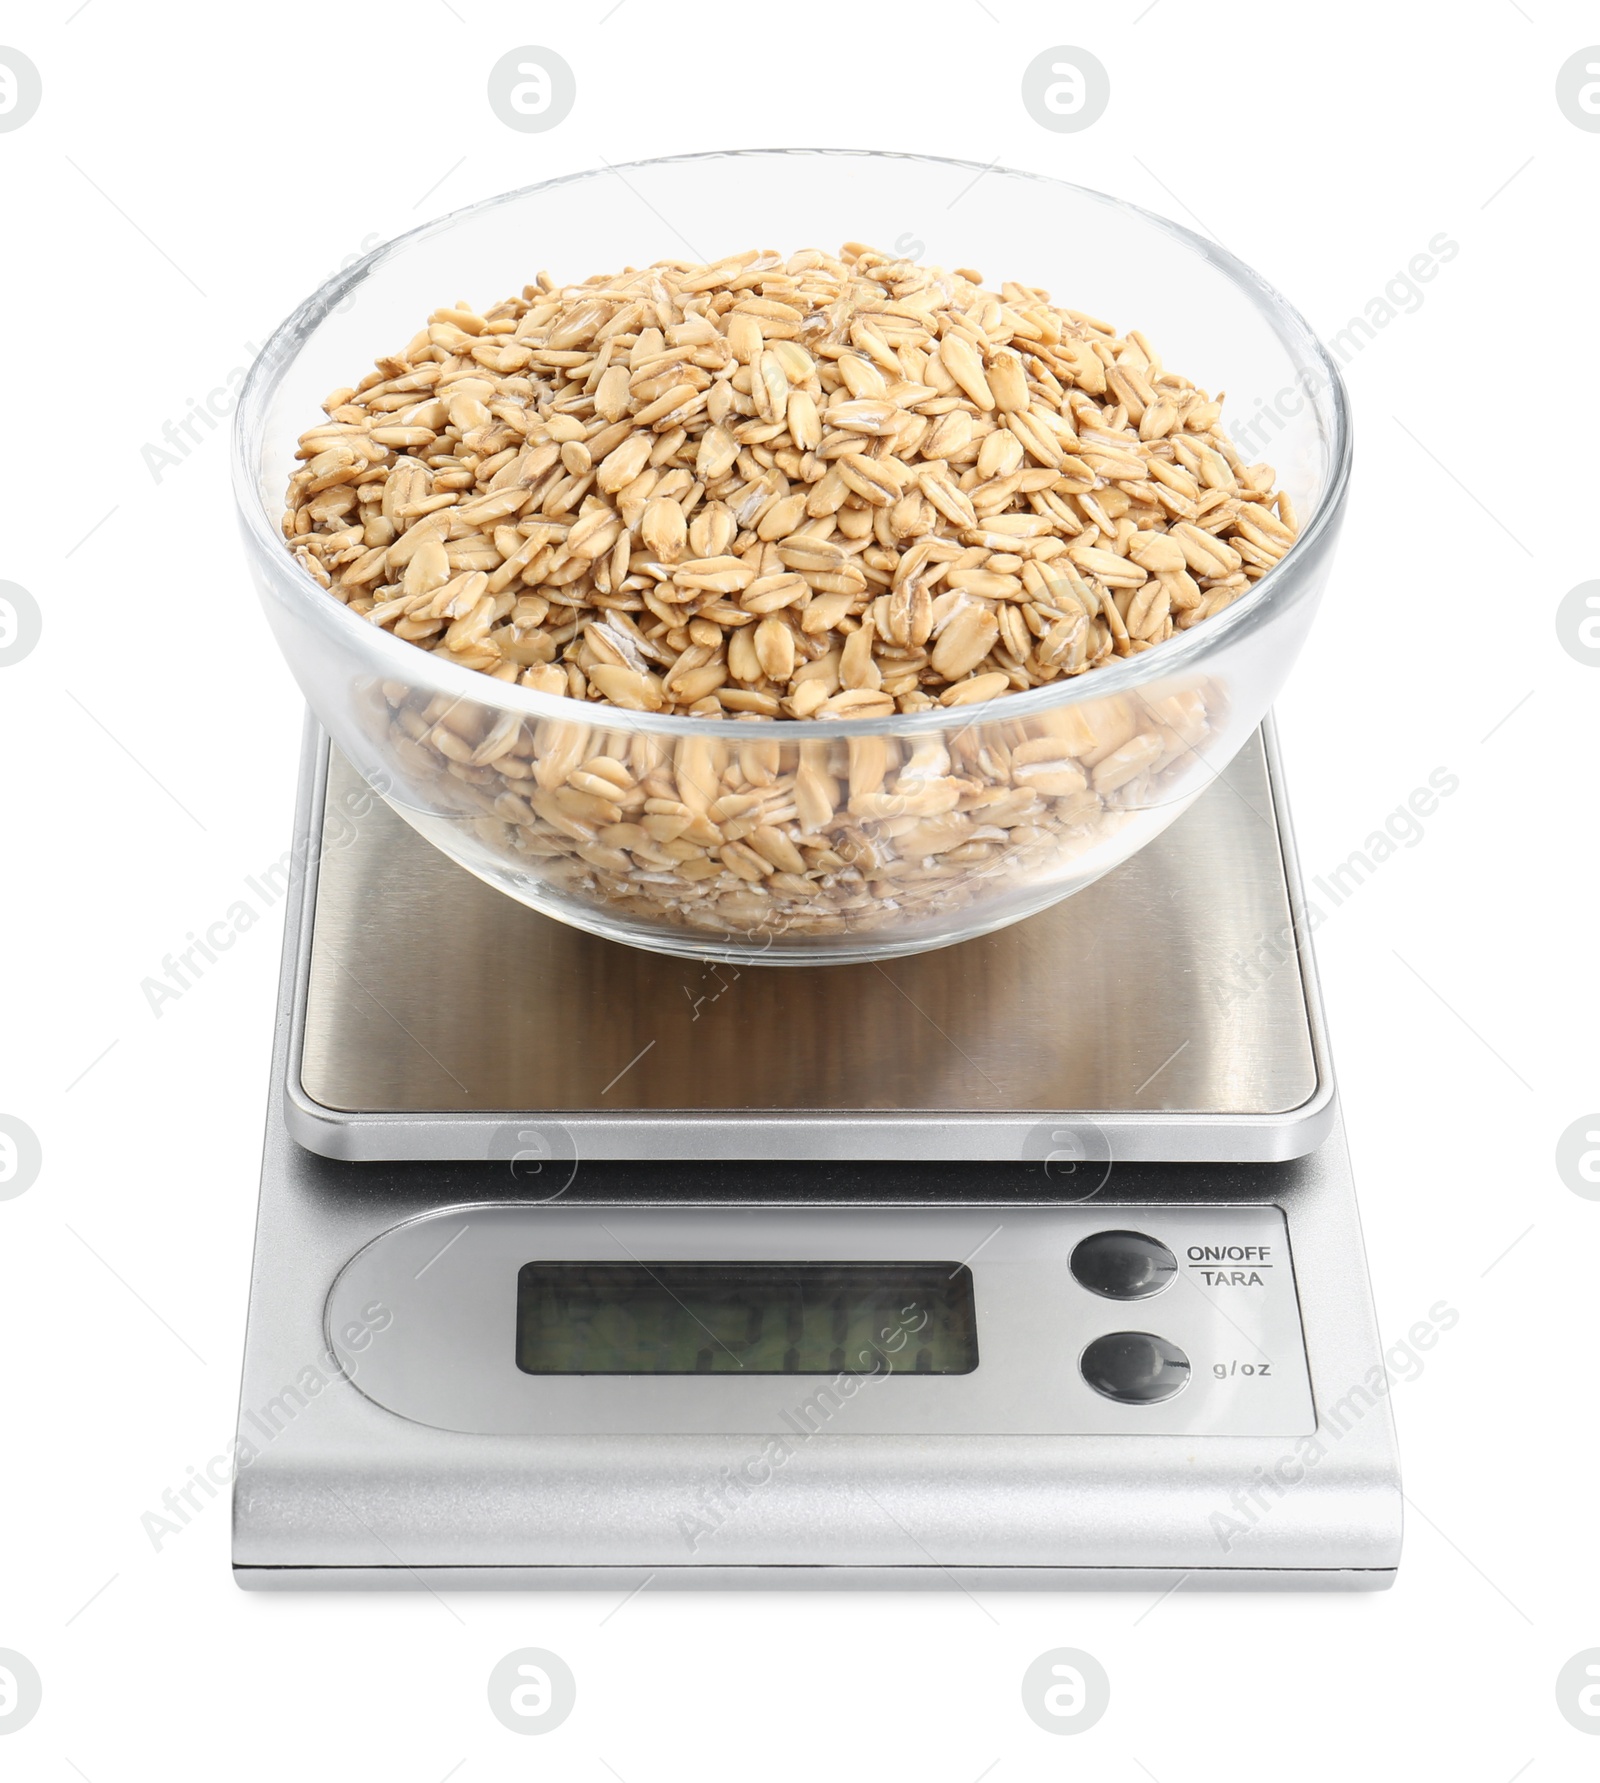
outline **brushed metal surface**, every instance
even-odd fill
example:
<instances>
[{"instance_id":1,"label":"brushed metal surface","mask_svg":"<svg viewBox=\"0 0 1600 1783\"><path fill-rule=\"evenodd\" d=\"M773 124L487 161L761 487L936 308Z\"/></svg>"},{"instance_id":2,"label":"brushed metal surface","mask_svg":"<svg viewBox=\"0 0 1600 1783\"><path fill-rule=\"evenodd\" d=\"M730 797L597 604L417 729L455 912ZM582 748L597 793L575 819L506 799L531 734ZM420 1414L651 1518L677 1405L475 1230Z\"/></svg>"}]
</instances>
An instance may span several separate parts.
<instances>
[{"instance_id":1,"label":"brushed metal surface","mask_svg":"<svg viewBox=\"0 0 1600 1783\"><path fill-rule=\"evenodd\" d=\"M1183 1589L1388 1585L1400 1547L1400 1493L1392 1423L1341 1128L1313 1156L1276 1166L1215 1167L1204 1172L1213 1205L1282 1208L1294 1267L1318 1437L999 1434L816 1434L748 1493L721 1499L725 1480L764 1448L748 1434L471 1434L427 1428L373 1404L328 1355L324 1318L329 1287L347 1261L395 1223L504 1192L506 1170L484 1162L429 1169L380 1162L356 1166L322 1158L293 1143L275 1101L269 1116L241 1398L234 1514L234 1576L243 1587L634 1587L651 1571L664 1583L762 1587L985 1583L1052 1588L1185 1583ZM1183 1167L1118 1165L1112 1221L1130 1226L1162 1217ZM717 1208L727 1230L768 1221L766 1207ZM914 1232L923 1212L909 1203L893 1212ZM791 1164L787 1189L819 1167ZM984 1227L1007 1216L985 1204ZM594 1192L586 1171L571 1194ZM986 1171L969 1170L979 1194Z\"/></svg>"},{"instance_id":2,"label":"brushed metal surface","mask_svg":"<svg viewBox=\"0 0 1600 1783\"><path fill-rule=\"evenodd\" d=\"M585 1156L694 1155L662 1146L663 1115L720 1117L715 1136L703 1122L686 1142L713 1156L740 1120L825 1110L836 1120L879 1110L900 1120L1007 1118L1015 1157L1029 1117L1071 1111L1136 1127L1307 1118L1321 1109L1319 1064L1284 855L1288 845L1261 734L1172 828L1096 885L1021 924L958 946L881 964L741 969L642 953L570 928L518 904L447 860L383 805L324 830L315 882L295 1103L306 1144L352 1156L495 1156L487 1130L471 1136L475 1116L546 1110L594 1126L645 1127L645 1139L584 1144ZM325 810L342 811L361 783L335 753L328 760ZM1289 1156L1238 1148L1191 1153L1170 1133L1154 1156ZM374 1137L343 1148L319 1130L369 1119ZM780 1118L778 1140L739 1155L785 1155L796 1129ZM912 1156L976 1155L922 1144ZM434 1151L410 1115L434 1124ZM1117 1156L1141 1155L1118 1137Z\"/></svg>"},{"instance_id":3,"label":"brushed metal surface","mask_svg":"<svg viewBox=\"0 0 1600 1783\"><path fill-rule=\"evenodd\" d=\"M1117 1435L1188 1440L1197 1436L1301 1436L1315 1428L1285 1217L1277 1206L1119 1205L1098 1200L1086 1207L942 1210L893 1208L763 1209L755 1220L721 1208L624 1209L484 1204L447 1206L383 1232L345 1265L327 1300L328 1344L364 1396L409 1421L450 1432L504 1436L749 1435L758 1454L765 1433L824 1431L838 1436ZM971 1259L979 1365L965 1374L863 1373L833 1374L532 1375L519 1369L515 1353L518 1269L529 1260L700 1262L935 1262L942 1275L960 1258ZM1126 1331L1153 1333L1179 1346L1191 1365L1186 1385L1161 1403L1123 1404L1102 1396L1082 1377L1078 1357L1095 1338ZM1073 1279L1069 1260L1082 1238L1131 1227L1167 1245L1179 1264L1161 1292L1135 1301L1097 1295ZM390 1316L375 1334L361 1314L375 1304Z\"/></svg>"}]
</instances>

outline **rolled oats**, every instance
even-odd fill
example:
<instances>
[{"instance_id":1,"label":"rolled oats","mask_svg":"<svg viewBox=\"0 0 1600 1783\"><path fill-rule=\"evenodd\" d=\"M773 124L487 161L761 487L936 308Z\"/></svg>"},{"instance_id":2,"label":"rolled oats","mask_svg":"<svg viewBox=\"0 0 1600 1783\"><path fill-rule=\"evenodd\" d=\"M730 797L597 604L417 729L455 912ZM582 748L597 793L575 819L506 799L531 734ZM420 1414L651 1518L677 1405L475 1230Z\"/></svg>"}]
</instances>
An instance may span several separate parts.
<instances>
[{"instance_id":1,"label":"rolled oats","mask_svg":"<svg viewBox=\"0 0 1600 1783\"><path fill-rule=\"evenodd\" d=\"M703 266L676 259L560 287L546 276L481 314L462 302L438 309L404 349L325 402L327 420L303 434L283 525L287 545L312 579L372 625L491 679L588 704L541 720L387 680L370 718L424 806L558 902L601 908L648 929L691 929L717 937L812 937L908 923L1072 875L1143 809L1185 797L1197 746L1226 719L1219 689L1201 675L1009 720L1003 698L1146 651L1222 611L1281 559L1296 538L1296 513L1267 465L1247 465L1220 428L1220 403L1162 364L1150 343L1015 282L988 292L969 269L945 273L850 243L839 254L746 252ZM971 722L936 737L786 737L783 721L907 717L940 707L973 707ZM749 743L606 728L609 711L740 720Z\"/></svg>"}]
</instances>

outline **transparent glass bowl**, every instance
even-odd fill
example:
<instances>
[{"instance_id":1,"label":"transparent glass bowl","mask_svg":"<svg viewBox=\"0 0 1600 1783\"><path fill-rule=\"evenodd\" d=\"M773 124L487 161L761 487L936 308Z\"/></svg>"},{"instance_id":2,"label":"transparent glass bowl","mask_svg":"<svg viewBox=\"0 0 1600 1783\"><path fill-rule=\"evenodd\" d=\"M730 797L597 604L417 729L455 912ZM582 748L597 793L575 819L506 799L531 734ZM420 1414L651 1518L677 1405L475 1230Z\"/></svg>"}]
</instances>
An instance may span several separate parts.
<instances>
[{"instance_id":1,"label":"transparent glass bowl","mask_svg":"<svg viewBox=\"0 0 1600 1783\"><path fill-rule=\"evenodd\" d=\"M391 806L444 853L505 893L562 921L647 950L755 964L863 961L944 946L1017 921L1089 885L1157 835L1207 787L1263 718L1300 649L1326 577L1347 491L1351 434L1339 371L1301 317L1245 265L1195 233L1111 197L1041 177L932 157L797 149L691 155L574 175L481 202L388 243L318 289L272 336L247 377L236 416L234 477L247 555L276 638L315 713L344 754ZM787 252L854 239L933 263L1049 288L1053 301L1146 333L1167 365L1226 400L1223 419L1248 461L1268 460L1297 507L1301 534L1284 558L1224 612L1135 657L987 703L856 722L663 717L541 694L450 663L365 621L313 582L287 552L279 524L299 434L321 418L320 401L410 338L432 309L460 298L486 306L518 292L544 267L561 282L687 253L707 260L755 246ZM649 795L686 805L692 817L671 850L631 851L600 801L569 778L598 756L627 770L626 821ZM825 839L800 856L799 836Z\"/></svg>"}]
</instances>

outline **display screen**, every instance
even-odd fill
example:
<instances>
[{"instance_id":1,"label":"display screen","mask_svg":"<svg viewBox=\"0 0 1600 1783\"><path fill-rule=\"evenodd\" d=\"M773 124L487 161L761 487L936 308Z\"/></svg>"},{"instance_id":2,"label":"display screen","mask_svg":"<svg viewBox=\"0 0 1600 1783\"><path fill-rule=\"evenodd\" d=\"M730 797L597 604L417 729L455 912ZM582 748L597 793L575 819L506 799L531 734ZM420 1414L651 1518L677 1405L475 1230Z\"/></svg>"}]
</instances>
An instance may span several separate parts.
<instances>
[{"instance_id":1,"label":"display screen","mask_svg":"<svg viewBox=\"0 0 1600 1783\"><path fill-rule=\"evenodd\" d=\"M971 1271L955 1262L867 1263L584 1262L529 1262L519 1272L516 1356L519 1369L532 1374L963 1374L976 1369L978 1360Z\"/></svg>"}]
</instances>

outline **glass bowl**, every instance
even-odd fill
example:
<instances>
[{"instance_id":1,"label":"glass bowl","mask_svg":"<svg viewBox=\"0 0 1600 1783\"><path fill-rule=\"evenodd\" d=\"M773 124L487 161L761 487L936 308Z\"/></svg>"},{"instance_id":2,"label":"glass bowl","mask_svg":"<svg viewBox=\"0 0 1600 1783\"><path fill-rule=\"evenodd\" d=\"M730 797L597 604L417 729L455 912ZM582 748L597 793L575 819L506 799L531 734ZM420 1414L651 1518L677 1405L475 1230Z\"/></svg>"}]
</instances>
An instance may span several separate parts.
<instances>
[{"instance_id":1,"label":"glass bowl","mask_svg":"<svg viewBox=\"0 0 1600 1783\"><path fill-rule=\"evenodd\" d=\"M1089 885L1159 834L1210 784L1266 714L1302 644L1329 568L1348 485L1351 434L1340 373L1302 318L1257 275L1214 243L1125 202L1048 178L928 156L792 149L690 155L571 175L478 203L385 244L322 286L274 333L249 373L237 410L233 472L246 550L272 629L314 713L352 764L403 818L453 860L509 895L557 919L638 948L747 965L880 959L948 945L1017 921ZM684 254L705 261L752 247L835 249L849 239L927 263L1048 288L1053 302L1144 332L1168 366L1226 401L1222 420L1247 462L1270 461L1300 520L1288 552L1226 609L1136 656L983 703L860 720L667 717L545 694L460 666L372 625L316 584L287 551L280 522L299 435L321 419L321 400L410 339L432 310L460 299L488 306L519 292L547 267L559 283ZM622 796L617 811L596 790L595 762Z\"/></svg>"}]
</instances>

